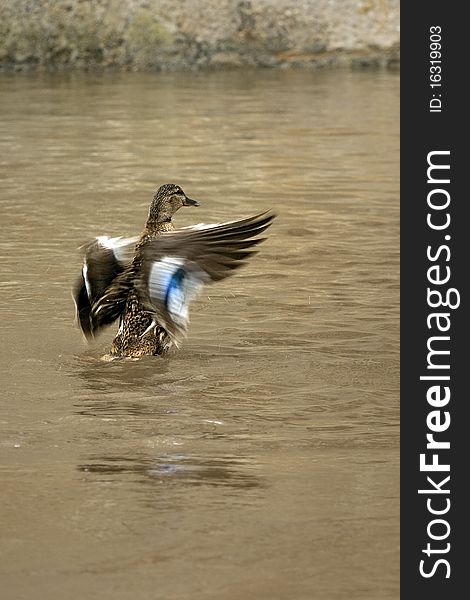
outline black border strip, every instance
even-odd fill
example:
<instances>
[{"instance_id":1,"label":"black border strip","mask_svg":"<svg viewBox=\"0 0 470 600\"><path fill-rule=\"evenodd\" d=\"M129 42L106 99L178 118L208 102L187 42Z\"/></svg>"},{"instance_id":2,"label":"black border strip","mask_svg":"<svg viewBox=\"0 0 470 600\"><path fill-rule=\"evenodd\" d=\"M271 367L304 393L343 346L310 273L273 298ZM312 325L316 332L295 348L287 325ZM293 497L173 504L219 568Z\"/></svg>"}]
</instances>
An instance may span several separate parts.
<instances>
[{"instance_id":1,"label":"black border strip","mask_svg":"<svg viewBox=\"0 0 470 600\"><path fill-rule=\"evenodd\" d=\"M468 521L464 511L470 503L466 496L467 457L470 453L465 443L470 437L468 413L469 395L464 380L470 358L466 342L470 327L466 313L469 274L466 213L470 198L464 182L469 169L465 164L469 151L464 145L469 119L464 106L468 75L466 41L469 37L462 4L431 0L424 3L402 3L401 28L401 421L401 599L465 598L470 567L465 564L469 551L465 546ZM446 293L451 287L458 291L461 305L457 308L429 307L427 287ZM429 426L443 428L449 416L451 425L442 432L435 432L433 439L450 442L450 449L426 449ZM424 452L429 465L435 452L439 463L450 465L450 471L420 471L420 455ZM430 35L440 31L442 57L431 56ZM441 66L441 86L431 87L431 66ZM447 313L439 322L442 328L450 324L448 331L439 331L436 317L426 320L432 312ZM427 178L428 158L431 162L450 165L450 169L433 169ZM431 223L443 225L449 213L450 223L445 229L433 229L426 221L431 212ZM451 395L447 404L438 405L446 385ZM450 376L449 380L420 380L420 376ZM427 202L445 205L449 196L449 205L441 210L430 208ZM449 354L429 354L428 343L432 349L450 350ZM433 407L426 396L431 386L439 386L429 398L436 400ZM429 278L444 279L450 271L448 283L430 283ZM458 301L456 291L450 295L451 303ZM429 508L436 511L449 510L440 515L430 513ZM448 336L449 340L441 339L429 340L434 336ZM427 489L436 492L419 494L418 489ZM449 151L449 154L428 154L436 151ZM420 574L420 563L423 559L422 569L429 577ZM440 112L430 112L439 108L438 98L442 103ZM432 540L429 531L442 540ZM449 493L436 493L440 490L449 489ZM439 302L435 293L431 301ZM439 266L429 273L429 267Z\"/></svg>"}]
</instances>

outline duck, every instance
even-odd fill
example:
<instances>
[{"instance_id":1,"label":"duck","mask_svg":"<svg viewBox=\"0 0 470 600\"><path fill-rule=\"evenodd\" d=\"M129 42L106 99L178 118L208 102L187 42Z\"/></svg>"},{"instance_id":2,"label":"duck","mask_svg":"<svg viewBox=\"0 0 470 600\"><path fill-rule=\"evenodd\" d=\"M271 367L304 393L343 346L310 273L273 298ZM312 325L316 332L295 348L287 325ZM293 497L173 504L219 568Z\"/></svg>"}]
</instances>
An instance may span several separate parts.
<instances>
[{"instance_id":1,"label":"duck","mask_svg":"<svg viewBox=\"0 0 470 600\"><path fill-rule=\"evenodd\" d=\"M230 276L258 251L253 248L266 239L260 236L271 224L276 215L271 210L243 219L215 224L201 224L175 229L172 218L181 207L198 207L200 203L186 195L178 184L164 184L157 189L150 204L146 224L140 236L131 238L100 236L82 246L83 262L82 269L73 290L77 324L87 341L92 341L108 326L119 320L119 327L111 345L110 358L138 358L148 355L164 355L173 347L178 348L187 334L189 321L189 306L205 285L220 281Z\"/></svg>"}]
</instances>

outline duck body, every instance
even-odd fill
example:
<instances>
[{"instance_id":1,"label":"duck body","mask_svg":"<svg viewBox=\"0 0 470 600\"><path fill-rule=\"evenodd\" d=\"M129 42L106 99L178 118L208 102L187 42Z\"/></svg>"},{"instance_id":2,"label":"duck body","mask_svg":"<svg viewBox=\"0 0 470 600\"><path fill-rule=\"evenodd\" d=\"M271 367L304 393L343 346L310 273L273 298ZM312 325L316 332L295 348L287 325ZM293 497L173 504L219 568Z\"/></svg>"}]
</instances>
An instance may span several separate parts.
<instances>
[{"instance_id":1,"label":"duck body","mask_svg":"<svg viewBox=\"0 0 470 600\"><path fill-rule=\"evenodd\" d=\"M87 339L92 339L105 327L119 319L119 328L111 347L111 356L137 358L147 355L163 355L186 335L189 318L189 304L204 285L228 277L254 253L250 248L263 240L255 237L270 225L274 215L265 213L247 219L214 225L201 225L175 230L171 218L181 206L199 206L198 202L187 197L181 188L174 184L166 184L158 189L151 204L145 229L138 239L130 239L99 237L85 246L82 273L75 287L74 296L78 324ZM132 260L126 260L126 249L134 246Z\"/></svg>"},{"instance_id":2,"label":"duck body","mask_svg":"<svg viewBox=\"0 0 470 600\"><path fill-rule=\"evenodd\" d=\"M143 259L142 250L145 244L155 239L162 233L175 230L172 222L157 224L151 231L146 228L135 248L136 253L131 266L129 275L133 281L128 293L118 332L112 343L111 350L111 355L117 357L129 357L136 358L148 355L162 355L171 348L173 344L171 338L163 327L157 325L153 327L153 320L149 312L145 310L140 301L138 292L134 284L136 280L135 275L141 267Z\"/></svg>"}]
</instances>

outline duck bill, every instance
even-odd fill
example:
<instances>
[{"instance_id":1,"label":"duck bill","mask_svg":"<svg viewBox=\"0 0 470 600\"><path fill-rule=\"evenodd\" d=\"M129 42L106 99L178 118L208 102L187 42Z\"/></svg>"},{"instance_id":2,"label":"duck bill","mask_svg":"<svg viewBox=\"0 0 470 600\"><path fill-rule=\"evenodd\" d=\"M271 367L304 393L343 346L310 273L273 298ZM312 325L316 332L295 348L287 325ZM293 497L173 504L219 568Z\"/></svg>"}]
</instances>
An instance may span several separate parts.
<instances>
[{"instance_id":1,"label":"duck bill","mask_svg":"<svg viewBox=\"0 0 470 600\"><path fill-rule=\"evenodd\" d=\"M186 196L184 202L184 206L198 206L201 204L196 200L192 199Z\"/></svg>"}]
</instances>

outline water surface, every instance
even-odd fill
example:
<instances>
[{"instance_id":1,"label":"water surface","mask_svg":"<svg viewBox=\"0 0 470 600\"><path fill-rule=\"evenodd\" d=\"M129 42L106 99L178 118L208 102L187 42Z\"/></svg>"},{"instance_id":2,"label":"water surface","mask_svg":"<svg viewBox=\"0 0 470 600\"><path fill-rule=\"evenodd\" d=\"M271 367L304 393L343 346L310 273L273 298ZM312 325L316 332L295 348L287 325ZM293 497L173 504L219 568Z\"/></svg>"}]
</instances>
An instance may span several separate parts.
<instances>
[{"instance_id":1,"label":"water surface","mask_svg":"<svg viewBox=\"0 0 470 600\"><path fill-rule=\"evenodd\" d=\"M4 75L0 80L1 284L0 529L2 599L238 599L276 600L394 599L398 597L398 79L397 73L337 72L261 72L190 74L108 74ZM174 220L177 226L234 219L273 207L279 215L258 255L233 278L206 289L192 307L190 333L180 351L167 357L105 363L99 358L108 351L113 329L88 348L75 328L70 289L81 267L78 246L97 234L136 236L141 230L154 189L166 181L180 184L202 206L182 209Z\"/></svg>"}]
</instances>

